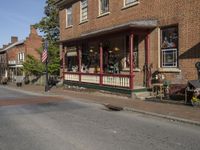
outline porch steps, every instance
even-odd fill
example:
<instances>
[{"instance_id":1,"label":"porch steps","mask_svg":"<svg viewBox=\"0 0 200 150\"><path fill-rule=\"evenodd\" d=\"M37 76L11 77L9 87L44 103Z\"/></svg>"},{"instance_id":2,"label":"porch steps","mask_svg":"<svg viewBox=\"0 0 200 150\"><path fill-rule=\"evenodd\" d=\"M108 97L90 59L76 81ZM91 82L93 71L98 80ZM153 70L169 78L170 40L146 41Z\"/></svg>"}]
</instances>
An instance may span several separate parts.
<instances>
[{"instance_id":1,"label":"porch steps","mask_svg":"<svg viewBox=\"0 0 200 150\"><path fill-rule=\"evenodd\" d=\"M142 92L136 92L134 93L136 98L141 100L145 100L146 98L150 98L151 96L151 92L149 91L144 91Z\"/></svg>"}]
</instances>

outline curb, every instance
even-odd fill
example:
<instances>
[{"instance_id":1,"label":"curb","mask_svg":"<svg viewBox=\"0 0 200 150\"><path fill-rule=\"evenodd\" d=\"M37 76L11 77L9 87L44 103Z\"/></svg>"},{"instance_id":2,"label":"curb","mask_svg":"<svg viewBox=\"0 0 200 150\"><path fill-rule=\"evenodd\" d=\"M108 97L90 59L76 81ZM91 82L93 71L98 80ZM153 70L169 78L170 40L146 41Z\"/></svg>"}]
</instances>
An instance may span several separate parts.
<instances>
[{"instance_id":1,"label":"curb","mask_svg":"<svg viewBox=\"0 0 200 150\"><path fill-rule=\"evenodd\" d=\"M126 107L124 107L123 110L125 111L134 112L147 115L156 117L163 118L168 120L180 122L189 124L193 125L200 126L200 122L196 121L194 121L190 120L177 117L170 116L166 115L159 114L157 113L149 112L137 109Z\"/></svg>"},{"instance_id":2,"label":"curb","mask_svg":"<svg viewBox=\"0 0 200 150\"><path fill-rule=\"evenodd\" d=\"M1 86L2 88L14 91L23 93L28 95L39 96L45 96L45 94L39 93L28 91L22 89L16 88L18 89L6 86Z\"/></svg>"},{"instance_id":3,"label":"curb","mask_svg":"<svg viewBox=\"0 0 200 150\"><path fill-rule=\"evenodd\" d=\"M114 110L121 110L125 111L138 113L147 115L155 117L157 117L169 120L174 121L185 123L193 125L200 126L200 122L196 121L194 121L190 120L177 117L170 116L156 113L145 111L133 108L127 107L121 107L109 104L102 104L97 102L89 101L91 100L86 100L84 99L85 102L87 102L99 104L107 108L110 108ZM72 98L73 97L69 97L62 95L58 95L54 93L38 93L27 91L20 89L15 89L8 87L4 87L4 88L15 91L21 92L27 94L38 96L47 96L67 98L68 100L68 98ZM76 101L82 101L78 99L80 98L76 98Z\"/></svg>"}]
</instances>

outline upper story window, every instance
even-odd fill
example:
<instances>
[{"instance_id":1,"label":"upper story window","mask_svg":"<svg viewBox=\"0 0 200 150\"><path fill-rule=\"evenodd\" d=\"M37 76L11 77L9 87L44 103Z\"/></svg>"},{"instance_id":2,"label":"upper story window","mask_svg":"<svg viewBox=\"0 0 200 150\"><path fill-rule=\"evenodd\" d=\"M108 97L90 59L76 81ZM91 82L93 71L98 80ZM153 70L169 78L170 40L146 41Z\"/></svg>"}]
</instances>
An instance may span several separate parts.
<instances>
[{"instance_id":1,"label":"upper story window","mask_svg":"<svg viewBox=\"0 0 200 150\"><path fill-rule=\"evenodd\" d=\"M169 27L161 29L161 60L161 66L166 68L173 67L178 67L178 27Z\"/></svg>"},{"instance_id":2,"label":"upper story window","mask_svg":"<svg viewBox=\"0 0 200 150\"><path fill-rule=\"evenodd\" d=\"M66 27L72 26L73 22L72 13L72 6L71 6L67 8L66 11Z\"/></svg>"},{"instance_id":3,"label":"upper story window","mask_svg":"<svg viewBox=\"0 0 200 150\"><path fill-rule=\"evenodd\" d=\"M137 3L139 1L137 0L124 0L124 6L127 7L125 6L130 6Z\"/></svg>"},{"instance_id":4,"label":"upper story window","mask_svg":"<svg viewBox=\"0 0 200 150\"><path fill-rule=\"evenodd\" d=\"M24 56L24 52L20 52L19 54L18 52L18 60L19 64L20 62L24 62L25 58Z\"/></svg>"},{"instance_id":5,"label":"upper story window","mask_svg":"<svg viewBox=\"0 0 200 150\"><path fill-rule=\"evenodd\" d=\"M109 12L109 0L100 0L100 15L104 14L108 12Z\"/></svg>"},{"instance_id":6,"label":"upper story window","mask_svg":"<svg viewBox=\"0 0 200 150\"><path fill-rule=\"evenodd\" d=\"M79 21L83 22L87 20L88 18L88 0L81 0L81 19L80 17L81 20Z\"/></svg>"}]
</instances>

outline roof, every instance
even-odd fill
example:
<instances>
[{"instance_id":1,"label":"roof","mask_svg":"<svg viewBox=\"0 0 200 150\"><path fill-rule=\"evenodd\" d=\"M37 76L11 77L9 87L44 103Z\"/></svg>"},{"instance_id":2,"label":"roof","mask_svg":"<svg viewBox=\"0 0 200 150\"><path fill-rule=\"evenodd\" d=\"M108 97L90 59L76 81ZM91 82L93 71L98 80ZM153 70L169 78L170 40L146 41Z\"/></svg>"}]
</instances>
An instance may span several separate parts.
<instances>
[{"instance_id":1,"label":"roof","mask_svg":"<svg viewBox=\"0 0 200 150\"><path fill-rule=\"evenodd\" d=\"M81 34L81 37L90 36L98 34L102 34L110 32L118 31L124 29L135 27L136 28L153 28L157 27L158 21L156 20L140 20L136 21L130 21L130 22L118 25L106 28L91 32Z\"/></svg>"},{"instance_id":2,"label":"roof","mask_svg":"<svg viewBox=\"0 0 200 150\"><path fill-rule=\"evenodd\" d=\"M133 28L144 29L152 29L157 27L158 25L158 20L153 20L153 19L151 20L140 20L132 21L122 24L109 27L101 29L94 31L87 32L83 33L77 38L71 39L60 41L61 42L71 41L81 39L97 36L98 36L110 33L115 32L122 30Z\"/></svg>"},{"instance_id":3,"label":"roof","mask_svg":"<svg viewBox=\"0 0 200 150\"><path fill-rule=\"evenodd\" d=\"M1 52L3 52L9 50L9 49L14 47L18 45L20 45L24 43L24 41L19 41L17 42L16 42L1 50L0 51Z\"/></svg>"},{"instance_id":4,"label":"roof","mask_svg":"<svg viewBox=\"0 0 200 150\"><path fill-rule=\"evenodd\" d=\"M56 7L61 8L66 5L71 3L76 0L56 0L54 3L55 6L56 4Z\"/></svg>"}]
</instances>

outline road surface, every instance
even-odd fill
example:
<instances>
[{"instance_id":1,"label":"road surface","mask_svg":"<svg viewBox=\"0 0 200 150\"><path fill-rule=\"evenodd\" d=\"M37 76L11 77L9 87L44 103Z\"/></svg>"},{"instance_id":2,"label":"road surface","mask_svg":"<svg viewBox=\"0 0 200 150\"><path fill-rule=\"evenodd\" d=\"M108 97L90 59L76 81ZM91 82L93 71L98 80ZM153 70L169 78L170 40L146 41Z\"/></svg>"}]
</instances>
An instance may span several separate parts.
<instances>
[{"instance_id":1,"label":"road surface","mask_svg":"<svg viewBox=\"0 0 200 150\"><path fill-rule=\"evenodd\" d=\"M60 98L54 98L54 101L43 103L21 103L17 104L17 101L21 100L26 101L42 99L48 98L46 97L17 92L0 87L0 101L16 101L16 105L10 105L0 106L0 150L200 150L200 127L152 117L136 113L120 111L118 112L108 110L102 106L97 104L80 102L73 99L70 100L56 101Z\"/></svg>"}]
</instances>

